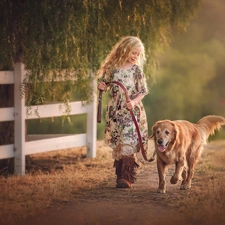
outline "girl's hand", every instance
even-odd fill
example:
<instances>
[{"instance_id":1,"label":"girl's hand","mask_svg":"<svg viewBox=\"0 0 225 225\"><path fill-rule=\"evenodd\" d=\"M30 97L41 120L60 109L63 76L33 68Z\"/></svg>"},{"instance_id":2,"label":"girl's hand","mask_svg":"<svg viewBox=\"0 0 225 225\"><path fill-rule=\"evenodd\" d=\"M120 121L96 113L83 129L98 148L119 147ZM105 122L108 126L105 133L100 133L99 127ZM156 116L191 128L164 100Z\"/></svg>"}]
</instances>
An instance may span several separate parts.
<instances>
[{"instance_id":1,"label":"girl's hand","mask_svg":"<svg viewBox=\"0 0 225 225\"><path fill-rule=\"evenodd\" d=\"M135 102L133 100L129 100L131 101L126 102L126 106L129 110L133 108L135 106Z\"/></svg>"},{"instance_id":2,"label":"girl's hand","mask_svg":"<svg viewBox=\"0 0 225 225\"><path fill-rule=\"evenodd\" d=\"M139 94L135 99L131 100L128 102L126 102L126 106L129 110L133 108L134 108L134 106L138 104L144 97L146 95L142 94Z\"/></svg>"},{"instance_id":3,"label":"girl's hand","mask_svg":"<svg viewBox=\"0 0 225 225\"><path fill-rule=\"evenodd\" d=\"M98 85L98 89L104 91L106 88L106 84L104 82L100 82Z\"/></svg>"}]
</instances>

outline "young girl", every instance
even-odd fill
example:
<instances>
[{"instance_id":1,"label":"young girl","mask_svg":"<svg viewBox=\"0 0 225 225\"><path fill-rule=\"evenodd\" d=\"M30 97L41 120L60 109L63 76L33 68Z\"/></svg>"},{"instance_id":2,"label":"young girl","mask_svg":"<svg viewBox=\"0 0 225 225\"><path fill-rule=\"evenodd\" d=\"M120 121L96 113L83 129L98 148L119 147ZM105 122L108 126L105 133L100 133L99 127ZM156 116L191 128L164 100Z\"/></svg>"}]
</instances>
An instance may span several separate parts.
<instances>
[{"instance_id":1,"label":"young girl","mask_svg":"<svg viewBox=\"0 0 225 225\"><path fill-rule=\"evenodd\" d=\"M112 156L114 160L114 166L116 169L117 181L116 188L130 188L132 183L134 183L136 179L136 175L135 168L138 167L136 157L136 153L140 151L140 146L137 131L129 110L132 109L138 124L142 138L142 141L145 151L147 151L148 143L148 131L145 110L141 101L148 92L144 74L142 70L145 59L145 52L143 44L139 38L131 36L128 36L121 39L114 47L101 66L98 72L102 80L98 85L98 90L106 90L108 86L110 89L109 97L110 96L107 108L106 118L105 141L113 149ZM118 85L110 82L113 81L120 82L127 90L129 95L130 101L126 103L126 98L124 90Z\"/></svg>"}]
</instances>

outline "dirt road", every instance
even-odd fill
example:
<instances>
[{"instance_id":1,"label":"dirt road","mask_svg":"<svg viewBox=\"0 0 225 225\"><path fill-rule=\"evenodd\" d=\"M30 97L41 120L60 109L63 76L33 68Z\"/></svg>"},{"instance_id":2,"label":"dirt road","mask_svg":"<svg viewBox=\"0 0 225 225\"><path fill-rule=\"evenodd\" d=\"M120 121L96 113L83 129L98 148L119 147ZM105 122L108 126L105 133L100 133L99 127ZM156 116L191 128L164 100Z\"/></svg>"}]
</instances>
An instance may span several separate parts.
<instances>
[{"instance_id":1,"label":"dirt road","mask_svg":"<svg viewBox=\"0 0 225 225\"><path fill-rule=\"evenodd\" d=\"M225 191L224 178L225 168L224 164L225 156L225 141L212 143L206 148L196 168L191 190L179 190L180 183L173 185L168 182L174 171L174 166L170 167L167 173L167 191L164 195L156 192L158 185L158 177L156 165L156 161L148 163L138 170L137 180L131 189L119 189L115 188L115 182L116 176L111 176L102 183L94 187L84 190L74 191L74 196L73 200L65 202L55 202L51 207L40 212L34 216L30 216L24 221L17 221L16 225L60 225L64 224L69 225L125 225L129 224L136 225L177 225L175 224L190 225L196 224L201 225L225 225L224 209L225 205L224 197ZM114 174L114 168L110 167L109 170Z\"/></svg>"},{"instance_id":2,"label":"dirt road","mask_svg":"<svg viewBox=\"0 0 225 225\"><path fill-rule=\"evenodd\" d=\"M108 181L105 185L93 190L81 192L75 202L67 204L56 204L54 208L50 209L48 213L34 218L29 218L26 222L27 225L59 225L63 224L70 225L116 225L114 224L121 225L130 224L135 225L146 224L170 224L168 218L174 221L173 214L174 216L174 207L171 211L169 207L170 202L176 199L178 195L183 194L178 189L178 185L173 186L169 185L167 194L160 194L156 193L157 184L158 182L155 162L146 164L138 173L138 179L131 189L119 189L115 188L115 180L113 179ZM176 217L176 221L182 222L182 217Z\"/></svg>"},{"instance_id":3,"label":"dirt road","mask_svg":"<svg viewBox=\"0 0 225 225\"><path fill-rule=\"evenodd\" d=\"M158 178L156 166L156 161L151 163L147 163L138 171L137 182L133 185L131 189L119 189L115 188L115 178L113 177L109 180L97 188L86 191L82 191L78 193L74 193L76 196L76 200L69 203L56 203L45 213L38 216L28 218L23 224L28 225L59 225L63 224L70 225L124 225L128 224L137 225L141 224L146 225L155 224L153 225L188 224L193 224L193 220L189 221L188 216L186 213L186 207L181 204L182 199L186 198L190 195L194 195L198 196L207 179L209 179L209 175L201 176L201 173L197 172L193 181L193 185L192 189L185 191L179 190L179 184L173 185L168 182L174 170L174 165L169 169L167 175L167 194L162 194L156 193L158 182ZM206 150L208 155L210 151L210 157L213 157L214 148L211 150ZM201 166L202 162L198 164Z\"/></svg>"}]
</instances>

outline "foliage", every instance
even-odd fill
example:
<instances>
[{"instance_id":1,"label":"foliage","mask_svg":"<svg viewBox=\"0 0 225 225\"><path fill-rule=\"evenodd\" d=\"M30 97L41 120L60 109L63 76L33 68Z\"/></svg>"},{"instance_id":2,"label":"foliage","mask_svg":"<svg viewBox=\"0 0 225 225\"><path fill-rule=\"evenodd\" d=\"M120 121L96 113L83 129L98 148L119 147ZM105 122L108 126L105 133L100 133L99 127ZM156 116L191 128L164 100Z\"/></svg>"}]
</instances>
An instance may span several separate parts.
<instances>
[{"instance_id":1,"label":"foliage","mask_svg":"<svg viewBox=\"0 0 225 225\"><path fill-rule=\"evenodd\" d=\"M224 75L225 70L224 61L225 57L224 24L221 23L225 8L224 1L218 0L215 4L209 0L205 0L199 13L198 17L195 18L185 34L175 35L171 48L164 52L160 57L160 69L157 74L156 81L152 86L149 95L145 97L144 102L146 108L148 119L150 129L154 122L161 119L184 119L196 122L205 115L214 114L225 116L224 112L225 102Z\"/></svg>"},{"instance_id":2,"label":"foliage","mask_svg":"<svg viewBox=\"0 0 225 225\"><path fill-rule=\"evenodd\" d=\"M81 94L81 100L85 100L92 96L92 89L90 85L90 81L100 64L112 47L121 36L130 35L140 36L145 44L148 57L148 63L146 69L148 77L157 65L156 60L156 53L170 43L171 39L171 29L185 29L200 4L201 0L148 0L120 0L116 1L102 0L54 0L54 4L49 0L36 1L22 0L2 0L0 3L0 25L1 29L0 36L1 43L0 48L0 69L5 70L12 69L14 64L20 61L24 62L28 72L26 78L30 85L28 104L42 104L46 102L47 96L52 95L57 101L66 102L70 101L70 91L73 90ZM60 85L57 84L56 80L71 80Z\"/></svg>"},{"instance_id":3,"label":"foliage","mask_svg":"<svg viewBox=\"0 0 225 225\"><path fill-rule=\"evenodd\" d=\"M86 114L81 114L83 115L75 115L63 118L59 117L53 118L48 118L32 120L28 120L27 123L27 130L28 134L75 134L86 133L86 126L87 128L86 120L87 122ZM33 128L36 127L36 129Z\"/></svg>"}]
</instances>

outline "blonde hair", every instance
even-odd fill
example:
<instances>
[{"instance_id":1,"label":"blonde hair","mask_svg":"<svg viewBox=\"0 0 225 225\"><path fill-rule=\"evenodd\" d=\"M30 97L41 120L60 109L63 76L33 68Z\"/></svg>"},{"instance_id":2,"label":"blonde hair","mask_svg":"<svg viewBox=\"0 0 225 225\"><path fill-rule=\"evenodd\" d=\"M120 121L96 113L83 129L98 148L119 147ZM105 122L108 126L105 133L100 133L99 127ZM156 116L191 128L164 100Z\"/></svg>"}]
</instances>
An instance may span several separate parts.
<instances>
[{"instance_id":1,"label":"blonde hair","mask_svg":"<svg viewBox=\"0 0 225 225\"><path fill-rule=\"evenodd\" d=\"M140 39L136 37L132 36L126 36L121 39L112 49L110 53L100 67L98 74L99 77L102 77L105 72L108 79L110 75L112 70L120 67L127 61L130 54L132 50L138 47L144 48L143 49L143 50L138 58L137 65L141 67L143 70L143 66L146 59L145 56L145 51L144 46Z\"/></svg>"}]
</instances>

